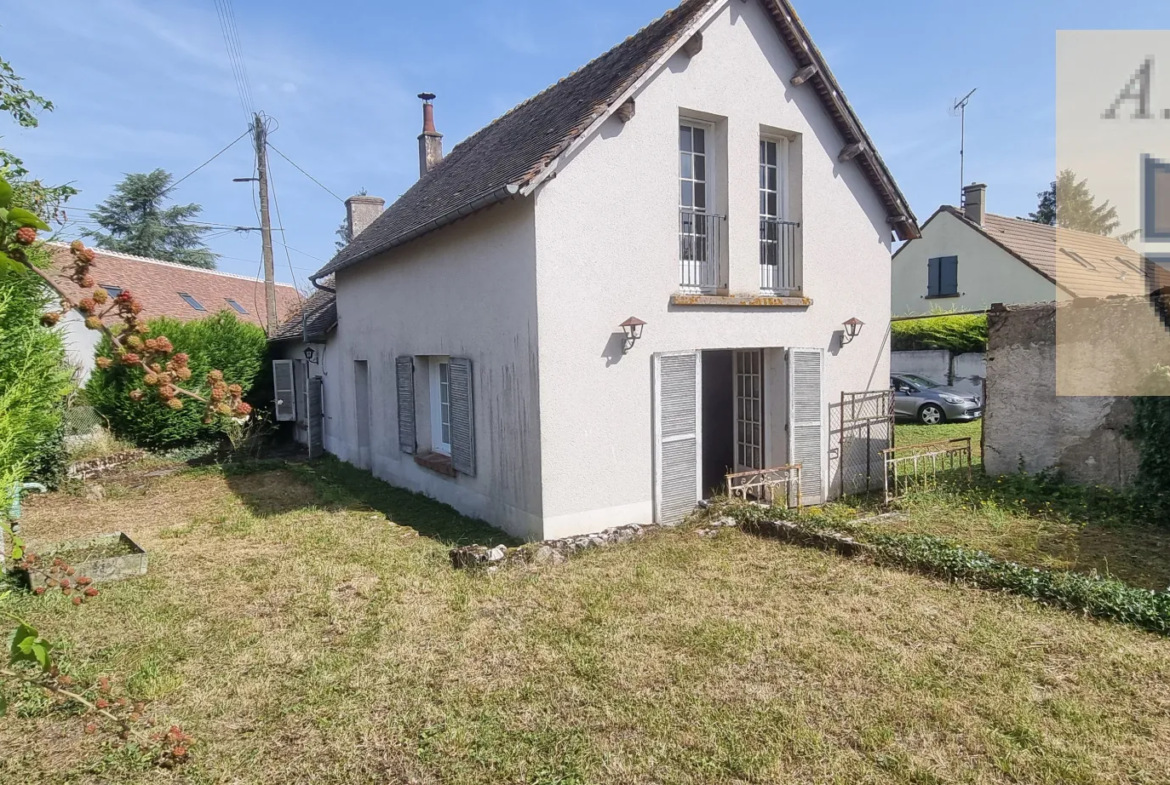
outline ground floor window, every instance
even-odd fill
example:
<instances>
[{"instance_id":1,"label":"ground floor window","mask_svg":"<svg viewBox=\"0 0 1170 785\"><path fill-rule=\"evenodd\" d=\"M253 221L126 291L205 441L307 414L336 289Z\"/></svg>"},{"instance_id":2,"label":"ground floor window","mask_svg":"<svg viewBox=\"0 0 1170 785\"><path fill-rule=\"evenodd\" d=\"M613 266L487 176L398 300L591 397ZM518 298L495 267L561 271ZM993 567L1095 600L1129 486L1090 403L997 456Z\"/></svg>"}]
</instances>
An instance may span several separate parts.
<instances>
[{"instance_id":1,"label":"ground floor window","mask_svg":"<svg viewBox=\"0 0 1170 785\"><path fill-rule=\"evenodd\" d=\"M430 405L432 440L432 450L447 455L451 455L451 408L450 385L450 357L430 357Z\"/></svg>"}]
</instances>

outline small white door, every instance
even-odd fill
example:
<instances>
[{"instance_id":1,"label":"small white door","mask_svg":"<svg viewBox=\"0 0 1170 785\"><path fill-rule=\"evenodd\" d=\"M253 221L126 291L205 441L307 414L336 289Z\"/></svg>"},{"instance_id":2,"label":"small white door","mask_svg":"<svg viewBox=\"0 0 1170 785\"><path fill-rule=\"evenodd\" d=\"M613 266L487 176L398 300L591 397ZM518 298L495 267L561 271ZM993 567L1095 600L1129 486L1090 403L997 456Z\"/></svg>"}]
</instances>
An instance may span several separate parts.
<instances>
[{"instance_id":1,"label":"small white door","mask_svg":"<svg viewBox=\"0 0 1170 785\"><path fill-rule=\"evenodd\" d=\"M802 465L802 492L804 504L818 504L825 501L824 464L826 453L824 445L823 352L819 349L794 349L788 351L789 401L789 463Z\"/></svg>"},{"instance_id":2,"label":"small white door","mask_svg":"<svg viewBox=\"0 0 1170 785\"><path fill-rule=\"evenodd\" d=\"M697 352L672 352L655 354L653 360L654 521L658 524L677 524L693 511L702 493L701 484L701 354Z\"/></svg>"},{"instance_id":3,"label":"small white door","mask_svg":"<svg viewBox=\"0 0 1170 785\"><path fill-rule=\"evenodd\" d=\"M758 350L748 350L734 352L735 397L734 395L735 415L736 472L763 469L764 442L764 430L762 353Z\"/></svg>"}]
</instances>

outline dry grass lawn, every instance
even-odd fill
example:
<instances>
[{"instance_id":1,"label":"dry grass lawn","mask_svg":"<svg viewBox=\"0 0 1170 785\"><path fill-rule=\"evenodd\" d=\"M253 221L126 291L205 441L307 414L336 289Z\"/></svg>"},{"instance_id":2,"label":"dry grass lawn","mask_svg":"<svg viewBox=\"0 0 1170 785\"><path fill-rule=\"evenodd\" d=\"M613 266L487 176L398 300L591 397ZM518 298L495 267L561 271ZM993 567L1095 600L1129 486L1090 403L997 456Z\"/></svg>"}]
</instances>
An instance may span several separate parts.
<instances>
[{"instance_id":1,"label":"dry grass lawn","mask_svg":"<svg viewBox=\"0 0 1170 785\"><path fill-rule=\"evenodd\" d=\"M478 575L451 571L445 554L451 541L492 536L441 505L386 487L355 470L329 462L231 477L205 471L111 484L100 503L62 493L30 502L24 532L36 542L122 528L150 550L150 574L108 587L98 601L76 610L61 597L18 597L16 606L53 639L72 642L66 660L82 678L107 674L162 720L179 722L198 739L191 764L175 771L158 771L82 732L82 720L27 697L0 724L0 781L255 783L911 783L1157 783L1170 779L1170 641L1119 625L1089 621L1012 597L965 588L727 531L710 540L679 529L624 547L589 553L561 566Z\"/></svg>"}]
</instances>

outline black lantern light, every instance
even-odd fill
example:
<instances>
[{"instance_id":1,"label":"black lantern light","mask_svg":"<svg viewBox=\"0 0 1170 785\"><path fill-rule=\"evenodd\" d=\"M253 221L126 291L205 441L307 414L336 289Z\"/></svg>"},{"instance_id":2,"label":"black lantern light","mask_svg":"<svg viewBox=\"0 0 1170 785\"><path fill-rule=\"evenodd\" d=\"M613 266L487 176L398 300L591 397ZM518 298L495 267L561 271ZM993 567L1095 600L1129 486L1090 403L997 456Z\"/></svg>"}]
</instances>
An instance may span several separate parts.
<instances>
[{"instance_id":1,"label":"black lantern light","mask_svg":"<svg viewBox=\"0 0 1170 785\"><path fill-rule=\"evenodd\" d=\"M305 358L307 362L315 364L319 364L319 360L314 359L316 355L315 351L311 346L305 348L303 353Z\"/></svg>"},{"instance_id":2,"label":"black lantern light","mask_svg":"<svg viewBox=\"0 0 1170 785\"><path fill-rule=\"evenodd\" d=\"M843 323L844 331L842 343L846 344L850 342L860 334L864 323L854 316Z\"/></svg>"},{"instance_id":3,"label":"black lantern light","mask_svg":"<svg viewBox=\"0 0 1170 785\"><path fill-rule=\"evenodd\" d=\"M623 354L627 353L633 346L636 341L641 338L643 328L647 322L632 316L620 324L625 336L623 346Z\"/></svg>"}]
</instances>

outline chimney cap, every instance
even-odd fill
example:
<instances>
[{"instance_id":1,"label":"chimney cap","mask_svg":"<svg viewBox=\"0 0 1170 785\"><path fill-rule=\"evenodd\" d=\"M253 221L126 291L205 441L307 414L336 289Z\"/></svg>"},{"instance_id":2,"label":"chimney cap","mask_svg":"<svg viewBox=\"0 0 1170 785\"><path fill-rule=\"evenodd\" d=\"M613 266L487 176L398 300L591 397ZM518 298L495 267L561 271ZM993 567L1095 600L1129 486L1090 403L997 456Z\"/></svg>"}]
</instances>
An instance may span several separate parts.
<instances>
[{"instance_id":1,"label":"chimney cap","mask_svg":"<svg viewBox=\"0 0 1170 785\"><path fill-rule=\"evenodd\" d=\"M425 92L418 94L418 98L428 103L432 101L437 97L434 93Z\"/></svg>"}]
</instances>

